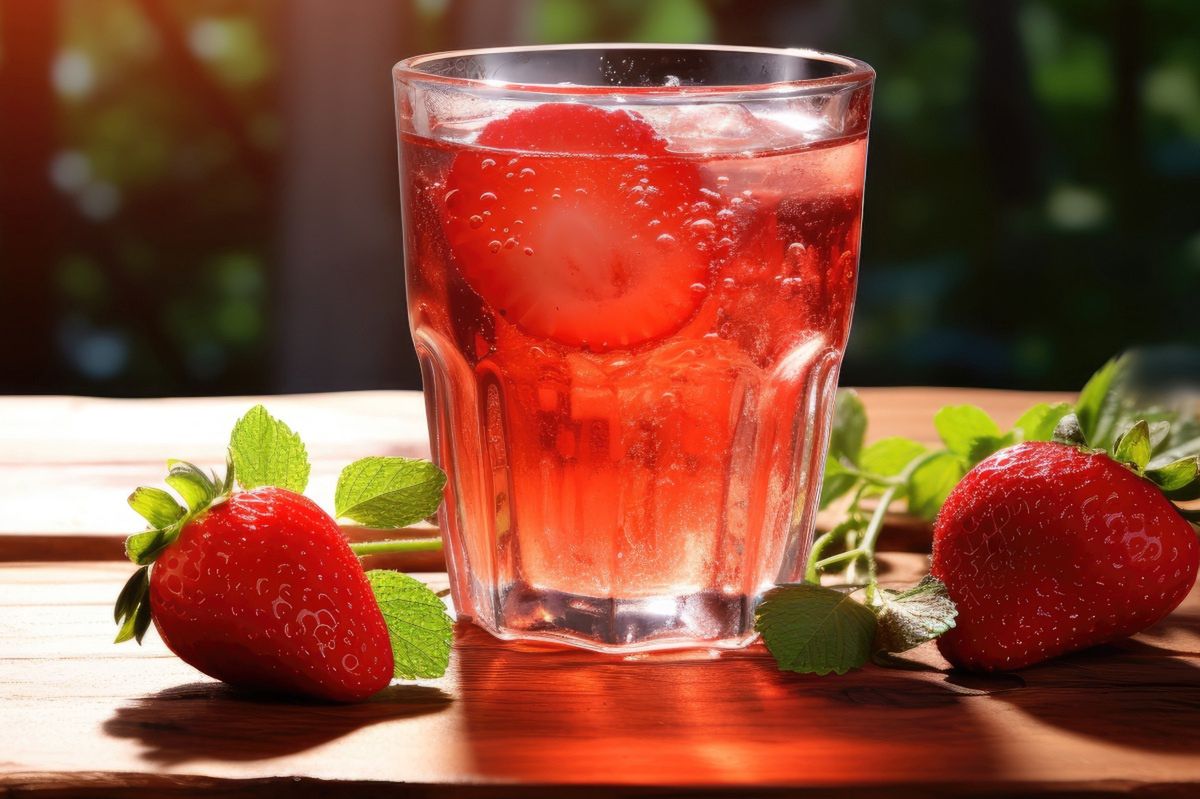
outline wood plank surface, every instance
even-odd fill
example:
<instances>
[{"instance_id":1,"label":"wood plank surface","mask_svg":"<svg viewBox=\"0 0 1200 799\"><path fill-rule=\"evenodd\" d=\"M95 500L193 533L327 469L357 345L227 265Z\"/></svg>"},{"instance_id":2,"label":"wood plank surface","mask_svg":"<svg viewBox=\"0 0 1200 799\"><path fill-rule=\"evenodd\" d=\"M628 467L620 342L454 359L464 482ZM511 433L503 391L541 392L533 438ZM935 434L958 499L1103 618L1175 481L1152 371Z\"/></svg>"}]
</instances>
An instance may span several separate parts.
<instances>
[{"instance_id":1,"label":"wood plank surface","mask_svg":"<svg viewBox=\"0 0 1200 799\"><path fill-rule=\"evenodd\" d=\"M329 510L338 473L345 464L365 455L429 456L423 399L420 392L380 391L302 396L116 400L70 397L0 397L0 562L33 559L76 560L121 559L123 537L142 528L140 520L125 504L125 498L137 485L161 485L168 456L191 460L207 468L223 468L226 444L233 421L258 401L302 435L314 465L307 495ZM936 439L931 420L935 411L945 404L969 402L981 405L1007 427L1032 403L1069 398L1063 394L931 388L873 388L860 390L869 413L871 439L901 434L932 444ZM900 523L895 544L927 540L927 532L906 533ZM437 562L426 557L415 562L415 568L436 568Z\"/></svg>"},{"instance_id":2,"label":"wood plank surface","mask_svg":"<svg viewBox=\"0 0 1200 799\"><path fill-rule=\"evenodd\" d=\"M49 398L0 398L0 556L0 640L0 796L580 796L791 795L811 797L1200 796L1200 595L1196 592L1168 619L1134 638L1010 675L983 678L952 672L931 645L915 652L917 671L868 667L840 678L781 674L761 646L719 655L703 652L613 657L560 648L499 643L471 625L459 624L449 672L443 678L397 685L356 707L307 704L243 695L207 679L170 655L153 632L142 647L112 644L111 602L131 567L120 561L88 560L137 526L123 502L131 487L160 480L165 453L217 465L230 423L253 399L114 401ZM376 392L367 394L271 398L268 406L302 433L314 458L314 495L328 503L338 467L364 454L422 454L426 445L419 394ZM931 413L942 404L974 401L1007 425L1030 403L1057 396L933 389L864 389L872 425L869 438L900 435L932 440ZM889 554L885 579L900 585L918 578L926 559L919 554ZM56 539L58 546L59 563L36 559ZM420 575L436 588L445 587L444 573Z\"/></svg>"},{"instance_id":3,"label":"wood plank surface","mask_svg":"<svg viewBox=\"0 0 1200 799\"><path fill-rule=\"evenodd\" d=\"M761 647L715 656L703 652L614 658L569 649L500 644L475 627L460 624L450 670L444 678L394 686L368 703L355 706L300 704L241 695L205 678L170 655L152 632L144 647L111 645L111 602L129 568L115 563L0 565L0 688L0 795L63 795L86 788L105 796L119 785L149 795L375 795L385 783L406 783L414 796L564 796L564 786L590 787L591 795L722 792L735 796L779 791L813 797L865 795L871 786L888 786L883 796L1030 795L1195 797L1200 794L1200 662L1200 597L1195 594L1172 617L1134 639L1007 676L980 678L948 672L933 646L918 651L922 672L869 667L841 678L781 674ZM915 580L924 560L917 555L892 555L889 581ZM445 576L422 575L437 587Z\"/></svg>"}]
</instances>

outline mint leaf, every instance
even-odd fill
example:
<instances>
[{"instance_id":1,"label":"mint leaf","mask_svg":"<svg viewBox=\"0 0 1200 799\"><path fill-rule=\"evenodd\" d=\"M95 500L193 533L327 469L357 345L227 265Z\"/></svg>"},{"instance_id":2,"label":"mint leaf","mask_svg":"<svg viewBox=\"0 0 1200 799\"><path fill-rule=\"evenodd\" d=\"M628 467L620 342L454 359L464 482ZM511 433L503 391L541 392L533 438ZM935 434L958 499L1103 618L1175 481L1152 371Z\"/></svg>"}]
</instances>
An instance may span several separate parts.
<instances>
[{"instance_id":1,"label":"mint leaf","mask_svg":"<svg viewBox=\"0 0 1200 799\"><path fill-rule=\"evenodd\" d=\"M907 651L925 642L936 638L955 626L957 611L943 583L932 575L928 575L914 587L902 592L883 590L879 592L876 610L877 630L875 640L875 651L898 653Z\"/></svg>"},{"instance_id":2,"label":"mint leaf","mask_svg":"<svg viewBox=\"0 0 1200 799\"><path fill-rule=\"evenodd\" d=\"M256 405L235 423L229 443L229 454L239 486L247 490L263 486L276 486L302 494L307 485L310 473L310 465L307 452L300 438L284 423L272 417L262 405Z\"/></svg>"},{"instance_id":3,"label":"mint leaf","mask_svg":"<svg viewBox=\"0 0 1200 799\"><path fill-rule=\"evenodd\" d=\"M366 574L388 628L394 656L394 676L401 679L433 678L442 676L448 665L452 639L452 622L441 599L423 583L405 574L389 570L370 570Z\"/></svg>"},{"instance_id":4,"label":"mint leaf","mask_svg":"<svg viewBox=\"0 0 1200 799\"><path fill-rule=\"evenodd\" d=\"M1120 409L1113 392L1113 384L1118 378L1125 364L1125 357L1118 357L1109 361L1090 378L1081 391L1074 409L1084 436L1093 446L1107 448L1107 436L1111 433Z\"/></svg>"},{"instance_id":5,"label":"mint leaf","mask_svg":"<svg viewBox=\"0 0 1200 799\"><path fill-rule=\"evenodd\" d=\"M902 437L890 437L879 440L863 450L861 457L861 469L870 474L883 477L897 476L913 459L925 453L927 449L918 442Z\"/></svg>"},{"instance_id":6,"label":"mint leaf","mask_svg":"<svg viewBox=\"0 0 1200 799\"><path fill-rule=\"evenodd\" d=\"M1020 431L1019 438L1023 441L1052 441L1055 427L1062 418L1071 411L1071 406L1066 403L1040 403L1026 410L1014 425L1014 431Z\"/></svg>"},{"instance_id":7,"label":"mint leaf","mask_svg":"<svg viewBox=\"0 0 1200 799\"><path fill-rule=\"evenodd\" d=\"M1119 462L1131 465L1140 471L1145 468L1151 457L1151 447L1149 426L1143 419L1135 424L1117 440L1114 449L1114 458Z\"/></svg>"},{"instance_id":8,"label":"mint leaf","mask_svg":"<svg viewBox=\"0 0 1200 799\"><path fill-rule=\"evenodd\" d=\"M335 494L335 517L347 518L368 526L379 528L399 528L415 523L433 514L441 503L446 475L432 462L395 457L367 457L348 465L339 476Z\"/></svg>"},{"instance_id":9,"label":"mint leaf","mask_svg":"<svg viewBox=\"0 0 1200 799\"><path fill-rule=\"evenodd\" d=\"M831 457L826 460L822 482L819 508L823 509L850 490L858 481L857 476L849 472L835 459Z\"/></svg>"},{"instance_id":10,"label":"mint leaf","mask_svg":"<svg viewBox=\"0 0 1200 799\"><path fill-rule=\"evenodd\" d=\"M943 406L935 415L934 421L935 428L948 449L965 460L971 463L978 439L990 439L998 441L1003 436L998 426L984 410L972 405Z\"/></svg>"},{"instance_id":11,"label":"mint leaf","mask_svg":"<svg viewBox=\"0 0 1200 799\"><path fill-rule=\"evenodd\" d=\"M952 453L945 452L933 457L915 470L908 481L908 512L930 520L936 516L949 493L964 475L964 468L960 459Z\"/></svg>"},{"instance_id":12,"label":"mint leaf","mask_svg":"<svg viewBox=\"0 0 1200 799\"><path fill-rule=\"evenodd\" d=\"M834 459L844 458L851 464L858 464L864 441L867 424L866 412L862 402L857 393L849 389L839 389L836 394L833 423L831 430L829 448L829 456Z\"/></svg>"},{"instance_id":13,"label":"mint leaf","mask_svg":"<svg viewBox=\"0 0 1200 799\"><path fill-rule=\"evenodd\" d=\"M128 498L128 504L147 521L152 528L161 528L169 526L183 517L185 511L168 492L161 489L150 487L138 487Z\"/></svg>"},{"instance_id":14,"label":"mint leaf","mask_svg":"<svg viewBox=\"0 0 1200 799\"><path fill-rule=\"evenodd\" d=\"M869 659L876 623L872 612L846 594L816 585L801 583L780 586L767 591L756 612L756 629L762 634L764 642L782 670L822 675L832 673L843 674L862 665Z\"/></svg>"}]
</instances>

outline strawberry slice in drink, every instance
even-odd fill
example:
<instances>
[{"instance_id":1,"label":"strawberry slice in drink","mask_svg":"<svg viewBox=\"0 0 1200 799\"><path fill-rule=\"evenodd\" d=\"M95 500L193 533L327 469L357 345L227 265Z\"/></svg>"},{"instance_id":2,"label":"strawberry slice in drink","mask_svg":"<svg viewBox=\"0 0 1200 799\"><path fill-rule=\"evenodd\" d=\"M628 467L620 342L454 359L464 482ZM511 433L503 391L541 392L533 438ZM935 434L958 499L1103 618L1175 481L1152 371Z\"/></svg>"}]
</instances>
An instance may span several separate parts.
<instances>
[{"instance_id":1,"label":"strawberry slice in drink","mask_svg":"<svg viewBox=\"0 0 1200 799\"><path fill-rule=\"evenodd\" d=\"M444 225L451 251L468 284L502 317L531 336L598 352L629 347L676 332L693 314L709 288L709 253L714 235L713 214L701 191L701 175L696 165L669 154L666 142L639 116L622 110L611 111L577 104L553 103L520 110L487 125L477 140L478 148L459 152L447 174Z\"/></svg>"}]
</instances>

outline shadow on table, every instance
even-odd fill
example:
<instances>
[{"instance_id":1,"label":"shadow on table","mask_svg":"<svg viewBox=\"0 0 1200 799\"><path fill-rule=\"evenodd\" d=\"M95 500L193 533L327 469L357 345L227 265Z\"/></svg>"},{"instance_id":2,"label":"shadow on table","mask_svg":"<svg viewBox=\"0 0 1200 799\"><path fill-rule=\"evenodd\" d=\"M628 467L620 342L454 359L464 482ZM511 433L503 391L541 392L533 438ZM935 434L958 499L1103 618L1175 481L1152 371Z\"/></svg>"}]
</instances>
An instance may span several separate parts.
<instances>
[{"instance_id":1,"label":"shadow on table","mask_svg":"<svg viewBox=\"0 0 1200 799\"><path fill-rule=\"evenodd\" d=\"M1200 713L1200 667L1177 655L1196 657L1198 653L1150 643L1158 636L1146 637L1144 633L1137 638L1092 648L1020 672L1027 684L1026 689L998 694L999 698L1041 722L1092 739L1149 752L1184 754L1200 751L1200 726L1195 722Z\"/></svg>"},{"instance_id":2,"label":"shadow on table","mask_svg":"<svg viewBox=\"0 0 1200 799\"><path fill-rule=\"evenodd\" d=\"M870 668L840 677L817 677L780 672L761 646L713 657L695 653L610 657L575 650L498 643L474 627L460 624L456 634L457 675L456 710L464 720L462 745L471 753L474 769L486 777L552 784L561 781L650 785L853 785L868 782L969 784L1002 770L1004 763L993 745L984 705L973 704L984 691L947 685L943 672Z\"/></svg>"},{"instance_id":3,"label":"shadow on table","mask_svg":"<svg viewBox=\"0 0 1200 799\"><path fill-rule=\"evenodd\" d=\"M293 699L274 699L241 692L219 683L206 682L181 685L138 700L118 710L102 727L109 736L136 739L145 746L144 759L166 765L201 759L248 761L273 758L305 751L373 724L439 712L449 707L452 699L438 688L409 685L393 685L364 703L343 705Z\"/></svg>"}]
</instances>

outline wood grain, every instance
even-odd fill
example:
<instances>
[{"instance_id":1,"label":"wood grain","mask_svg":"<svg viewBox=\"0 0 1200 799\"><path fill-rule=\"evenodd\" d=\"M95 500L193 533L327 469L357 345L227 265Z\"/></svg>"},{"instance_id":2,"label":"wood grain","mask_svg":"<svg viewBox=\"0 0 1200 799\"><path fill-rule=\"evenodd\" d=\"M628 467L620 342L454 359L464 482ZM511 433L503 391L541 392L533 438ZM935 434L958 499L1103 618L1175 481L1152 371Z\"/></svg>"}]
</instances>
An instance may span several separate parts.
<instances>
[{"instance_id":1,"label":"wood grain","mask_svg":"<svg viewBox=\"0 0 1200 799\"><path fill-rule=\"evenodd\" d=\"M410 796L562 796L569 785L573 795L753 795L856 796L886 785L885 796L1200 796L1200 661L1200 597L1196 593L1168 620L1129 641L1007 676L982 679L949 672L932 646L917 651L918 672L870 667L838 679L782 674L760 647L719 656L700 653L613 658L569 649L500 644L473 626L459 625L450 672L442 679L394 686L370 702L354 706L303 704L242 695L204 678L170 655L152 633L143 647L111 645L110 602L129 568L113 563L8 564L0 568L3 648L0 652L0 796L134 793L191 796L313 796L372 795L400 782ZM916 555L892 555L887 580L915 580L924 560ZM422 575L437 587L444 575Z\"/></svg>"},{"instance_id":2,"label":"wood grain","mask_svg":"<svg viewBox=\"0 0 1200 799\"><path fill-rule=\"evenodd\" d=\"M123 537L141 528L139 519L124 502L135 486L161 484L167 457L181 457L209 468L222 468L231 424L248 408L259 401L301 433L314 465L307 495L330 510L338 471L350 461L368 455L429 456L423 398L419 392L379 391L324 395L144 400L113 400L70 397L0 397L0 562L32 559L55 560L121 559ZM916 388L861 389L870 419L870 439L902 434L933 444L936 440L931 420L934 412L944 404L969 402L981 405L1007 427L1030 405L1039 401L1056 401L1068 395L1001 391ZM928 528L897 516L882 541L884 547L915 550L928 546ZM428 557L391 559L405 568L438 568L438 561ZM379 537L369 532L348 531L358 536Z\"/></svg>"},{"instance_id":3,"label":"wood grain","mask_svg":"<svg viewBox=\"0 0 1200 799\"><path fill-rule=\"evenodd\" d=\"M231 421L257 398L122 402L55 398L0 398L0 561L0 624L0 797L149 796L220 797L261 796L787 796L823 797L1200 796L1200 593L1167 619L1135 638L1009 675L982 679L952 672L931 645L914 653L914 671L869 667L838 679L781 674L761 647L719 655L700 652L615 658L566 649L498 643L473 626L459 624L450 671L441 679L396 686L356 707L307 704L243 695L207 679L171 655L152 632L143 647L112 644L111 603L131 567L118 558L120 538L136 525L123 501L134 484L158 482L166 453L217 465ZM427 449L420 396L400 391L269 400L269 407L303 433L314 460L313 494L328 503L338 467L362 454L423 454ZM933 443L932 413L944 403L980 403L1007 426L1028 404L1061 396L934 389L863 390L871 421L870 439L903 434ZM912 553L886 556L886 579L901 585L918 578L926 558ZM915 549L927 542L923 528L897 525L887 534ZM436 562L390 561L396 567L435 569ZM436 588L445 587L444 573L421 575Z\"/></svg>"}]
</instances>

